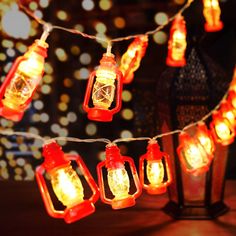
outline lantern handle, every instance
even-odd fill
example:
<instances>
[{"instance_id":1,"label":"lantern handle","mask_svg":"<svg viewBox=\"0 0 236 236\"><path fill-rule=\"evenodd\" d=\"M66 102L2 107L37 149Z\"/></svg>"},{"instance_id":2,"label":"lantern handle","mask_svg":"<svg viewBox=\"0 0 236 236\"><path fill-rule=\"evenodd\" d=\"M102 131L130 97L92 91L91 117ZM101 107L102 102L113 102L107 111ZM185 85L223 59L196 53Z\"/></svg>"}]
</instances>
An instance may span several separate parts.
<instances>
[{"instance_id":1,"label":"lantern handle","mask_svg":"<svg viewBox=\"0 0 236 236\"><path fill-rule=\"evenodd\" d=\"M147 154L145 154L141 156L139 160L139 174L141 186L145 189L148 187L144 182L144 162L146 158Z\"/></svg>"},{"instance_id":2,"label":"lantern handle","mask_svg":"<svg viewBox=\"0 0 236 236\"><path fill-rule=\"evenodd\" d=\"M141 184L139 180L138 174L134 163L132 158L127 156L123 156L123 158L124 162L128 162L129 163L133 178L136 188L136 192L132 195L136 198L140 196L142 192L142 188Z\"/></svg>"},{"instance_id":3,"label":"lantern handle","mask_svg":"<svg viewBox=\"0 0 236 236\"><path fill-rule=\"evenodd\" d=\"M55 210L55 209L50 196L48 190L46 183L44 179L43 174L45 171L45 169L42 164L41 166L37 167L36 170L35 174L37 182L38 183L40 192L44 202L45 207L49 215L55 218L64 218L65 212L66 211L61 211Z\"/></svg>"},{"instance_id":4,"label":"lantern handle","mask_svg":"<svg viewBox=\"0 0 236 236\"><path fill-rule=\"evenodd\" d=\"M122 95L123 84L122 80L123 76L120 70L116 69L117 79L117 85L116 100L116 106L112 109L110 110L112 114L119 112L120 108L121 110L122 101L122 97L121 99Z\"/></svg>"},{"instance_id":5,"label":"lantern handle","mask_svg":"<svg viewBox=\"0 0 236 236\"><path fill-rule=\"evenodd\" d=\"M87 112L88 112L90 108L89 106L89 102L91 93L93 86L94 79L96 75L96 71L94 70L90 75L90 76L88 80L87 86L85 94L85 96L83 104L83 109Z\"/></svg>"},{"instance_id":6,"label":"lantern handle","mask_svg":"<svg viewBox=\"0 0 236 236\"><path fill-rule=\"evenodd\" d=\"M106 195L104 188L104 183L102 169L105 165L106 163L107 162L104 161L100 162L97 166L97 171L98 181L100 192L100 197L103 202L109 204L111 204L112 200L107 198Z\"/></svg>"}]
</instances>

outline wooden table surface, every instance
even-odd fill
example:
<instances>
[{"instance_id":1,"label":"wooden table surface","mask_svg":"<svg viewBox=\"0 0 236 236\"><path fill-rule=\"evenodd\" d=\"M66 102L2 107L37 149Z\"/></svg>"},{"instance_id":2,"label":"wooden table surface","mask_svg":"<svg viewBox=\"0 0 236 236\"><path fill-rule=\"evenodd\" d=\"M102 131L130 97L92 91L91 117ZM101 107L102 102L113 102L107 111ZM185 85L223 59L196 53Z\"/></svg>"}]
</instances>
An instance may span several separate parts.
<instances>
[{"instance_id":1,"label":"wooden table surface","mask_svg":"<svg viewBox=\"0 0 236 236\"><path fill-rule=\"evenodd\" d=\"M226 183L225 203L232 209L229 212L215 220L175 220L164 213L161 209L168 200L167 195L157 196L150 196L144 192L137 200L137 204L133 208L113 211L109 205L105 205L99 201L96 204L96 212L93 214L81 220L71 224L64 223L64 220L51 218L47 214L42 201L36 182L0 182L0 236L13 236L17 235L22 236L75 236L99 235L108 236L152 235L165 236L208 236L215 235L220 236L229 235L236 236L236 181L231 180Z\"/></svg>"}]
</instances>

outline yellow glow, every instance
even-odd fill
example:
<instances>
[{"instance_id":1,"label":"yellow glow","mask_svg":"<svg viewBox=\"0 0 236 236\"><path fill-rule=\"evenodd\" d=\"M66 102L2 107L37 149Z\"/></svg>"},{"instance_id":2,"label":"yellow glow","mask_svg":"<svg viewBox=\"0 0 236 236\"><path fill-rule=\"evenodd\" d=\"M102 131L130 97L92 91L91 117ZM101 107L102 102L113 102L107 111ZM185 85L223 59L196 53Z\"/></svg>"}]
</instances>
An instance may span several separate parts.
<instances>
[{"instance_id":1,"label":"yellow glow","mask_svg":"<svg viewBox=\"0 0 236 236\"><path fill-rule=\"evenodd\" d=\"M147 177L151 185L158 186L163 182L164 178L164 168L163 164L161 160L157 161L148 161L147 164Z\"/></svg>"},{"instance_id":2,"label":"yellow glow","mask_svg":"<svg viewBox=\"0 0 236 236\"><path fill-rule=\"evenodd\" d=\"M212 154L212 142L210 138L206 136L202 135L197 137L199 138L198 139L201 144L204 148L208 154Z\"/></svg>"},{"instance_id":3,"label":"yellow glow","mask_svg":"<svg viewBox=\"0 0 236 236\"><path fill-rule=\"evenodd\" d=\"M57 12L57 18L63 21L67 20L68 16L66 12L62 10L61 10Z\"/></svg>"},{"instance_id":4,"label":"yellow glow","mask_svg":"<svg viewBox=\"0 0 236 236\"><path fill-rule=\"evenodd\" d=\"M224 117L228 119L230 123L230 124L234 125L235 123L235 116L233 112L231 111L227 111L229 112L225 113Z\"/></svg>"},{"instance_id":5,"label":"yellow glow","mask_svg":"<svg viewBox=\"0 0 236 236\"><path fill-rule=\"evenodd\" d=\"M93 90L92 98L94 106L98 107L96 108L108 109L111 105L114 99L115 91L115 85L114 85L116 77L116 73L108 68L105 69L101 68L102 69L99 68L96 72L96 81L94 85Z\"/></svg>"},{"instance_id":6,"label":"yellow glow","mask_svg":"<svg viewBox=\"0 0 236 236\"><path fill-rule=\"evenodd\" d=\"M132 100L132 93L131 92L127 90L123 90L122 95L122 99L124 102L128 102Z\"/></svg>"},{"instance_id":7,"label":"yellow glow","mask_svg":"<svg viewBox=\"0 0 236 236\"><path fill-rule=\"evenodd\" d=\"M186 38L184 33L179 31L175 31L173 35L172 48L172 58L175 60L181 60L183 58L187 44L186 42Z\"/></svg>"},{"instance_id":8,"label":"yellow glow","mask_svg":"<svg viewBox=\"0 0 236 236\"><path fill-rule=\"evenodd\" d=\"M110 9L112 6L112 2L109 0L100 0L99 5L101 9L105 11Z\"/></svg>"},{"instance_id":9,"label":"yellow glow","mask_svg":"<svg viewBox=\"0 0 236 236\"><path fill-rule=\"evenodd\" d=\"M215 130L218 137L223 140L226 140L230 138L230 134L231 134L229 127L224 123L222 122L215 125Z\"/></svg>"},{"instance_id":10,"label":"yellow glow","mask_svg":"<svg viewBox=\"0 0 236 236\"><path fill-rule=\"evenodd\" d=\"M71 166L66 167L58 169L51 173L50 172L52 186L55 193L59 201L61 201L63 205L68 206L72 206L79 203L83 201L84 194L83 191L83 187L81 182L78 176Z\"/></svg>"},{"instance_id":11,"label":"yellow glow","mask_svg":"<svg viewBox=\"0 0 236 236\"><path fill-rule=\"evenodd\" d=\"M190 144L185 150L185 156L186 160L191 167L195 169L195 168L199 168L203 166L204 161L203 158L203 154L201 152L200 147L199 147L194 144Z\"/></svg>"},{"instance_id":12,"label":"yellow glow","mask_svg":"<svg viewBox=\"0 0 236 236\"><path fill-rule=\"evenodd\" d=\"M108 170L108 184L110 188L111 191L115 197L116 200L118 200L126 198L129 196L129 191L130 185L129 178L127 172L124 168L121 168L117 169L112 169Z\"/></svg>"}]
</instances>

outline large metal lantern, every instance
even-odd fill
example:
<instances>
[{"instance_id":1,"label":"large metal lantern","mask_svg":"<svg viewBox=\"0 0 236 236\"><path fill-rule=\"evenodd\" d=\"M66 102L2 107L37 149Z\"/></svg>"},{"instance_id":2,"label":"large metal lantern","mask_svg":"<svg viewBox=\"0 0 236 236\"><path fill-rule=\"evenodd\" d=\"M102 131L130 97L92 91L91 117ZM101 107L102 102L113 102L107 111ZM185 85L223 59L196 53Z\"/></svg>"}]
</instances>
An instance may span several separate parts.
<instances>
[{"instance_id":1,"label":"large metal lantern","mask_svg":"<svg viewBox=\"0 0 236 236\"><path fill-rule=\"evenodd\" d=\"M157 87L157 106L158 116L162 133L177 129L181 129L192 122L199 121L205 115L218 103L225 92L229 83L230 78L227 79L222 71L212 63L212 61L198 49L193 48L189 54L186 66L178 69L170 68L163 74ZM179 145L179 134L162 137L162 143L163 151L170 155L171 165L173 176L173 181L168 189L169 201L163 209L166 213L177 219L208 219L216 217L227 211L228 209L224 202L225 173L227 160L228 147L218 144L215 145L214 155L209 166L209 170L197 175L184 170L185 166L180 163L176 150ZM190 128L190 132L194 132Z\"/></svg>"}]
</instances>

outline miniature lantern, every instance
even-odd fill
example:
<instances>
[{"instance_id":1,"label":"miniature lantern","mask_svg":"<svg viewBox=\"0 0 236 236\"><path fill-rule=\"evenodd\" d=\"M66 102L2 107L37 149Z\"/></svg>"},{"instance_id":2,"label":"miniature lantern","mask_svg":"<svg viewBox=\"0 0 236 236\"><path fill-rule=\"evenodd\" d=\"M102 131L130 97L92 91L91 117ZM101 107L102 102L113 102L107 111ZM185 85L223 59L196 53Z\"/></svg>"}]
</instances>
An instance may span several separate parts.
<instances>
[{"instance_id":1,"label":"miniature lantern","mask_svg":"<svg viewBox=\"0 0 236 236\"><path fill-rule=\"evenodd\" d=\"M104 54L100 62L100 65L97 70L92 72L88 81L85 97L83 105L83 109L88 113L88 118L92 120L106 122L112 120L113 114L119 111L121 107L122 82L122 73L117 69L113 54L106 52L108 53ZM94 107L90 108L89 104L91 92L92 92L92 99ZM116 103L115 107L111 109L112 104L115 96L116 93Z\"/></svg>"},{"instance_id":2,"label":"miniature lantern","mask_svg":"<svg viewBox=\"0 0 236 236\"><path fill-rule=\"evenodd\" d=\"M106 148L106 160L99 163L97 167L98 179L99 186L100 190L100 197L103 202L111 205L113 209L120 209L130 207L135 205L135 200L141 193L141 187L135 165L132 159L133 158L121 156L119 148L115 145L108 145ZM114 199L107 198L104 185L104 182L102 168L105 166L107 170L107 176L108 186L111 192L114 196ZM136 188L136 192L132 194L129 194L130 188L130 182L128 174L125 168L125 163L129 164L132 175Z\"/></svg>"},{"instance_id":3,"label":"miniature lantern","mask_svg":"<svg viewBox=\"0 0 236 236\"><path fill-rule=\"evenodd\" d=\"M140 66L140 62L141 60L145 54L148 43L148 36L144 35L136 38L135 39L129 46L128 49L122 57L121 60L121 64L119 68L123 75L123 83L126 84L130 83L133 79L134 75L134 73L138 68Z\"/></svg>"},{"instance_id":4,"label":"miniature lantern","mask_svg":"<svg viewBox=\"0 0 236 236\"><path fill-rule=\"evenodd\" d=\"M46 37L44 33L41 39L35 41L33 45L29 47L28 51L22 56L17 58L9 72L0 89L0 115L8 119L15 121L20 121L24 113L31 101L35 91L42 78L44 71L44 62L47 55L47 49L48 45L45 41Z\"/></svg>"},{"instance_id":5,"label":"miniature lantern","mask_svg":"<svg viewBox=\"0 0 236 236\"><path fill-rule=\"evenodd\" d=\"M186 30L185 21L183 17L184 16L178 15L173 22L170 31L170 37L168 43L168 54L167 58L166 63L168 66L177 67L181 67L185 65L186 64L185 55L185 51L187 46L186 39Z\"/></svg>"},{"instance_id":6,"label":"miniature lantern","mask_svg":"<svg viewBox=\"0 0 236 236\"><path fill-rule=\"evenodd\" d=\"M141 156L139 163L141 163L139 165L140 181L143 188L146 189L149 194L161 194L166 192L166 190L167 186L171 184L172 180L172 177L170 169L170 162L169 155L163 152L161 152L158 144L156 140L150 140L147 147L147 153ZM146 165L146 171L147 179L149 182L149 184L145 184L145 161L147 162Z\"/></svg>"},{"instance_id":7,"label":"miniature lantern","mask_svg":"<svg viewBox=\"0 0 236 236\"><path fill-rule=\"evenodd\" d=\"M84 193L83 186L79 177L76 172L72 167L69 159L72 159L72 157L66 156L63 152L58 144L54 142L46 144L43 149L43 155L45 159L43 164L36 169L36 177L43 200L47 211L49 215L55 218L64 218L66 223L71 223L91 214L95 211L94 203L98 200L99 196L99 192L98 188L96 184L83 161L79 155L75 157L76 162L93 193L91 197L87 200L84 200ZM43 176L45 169L51 178L51 182L53 190L59 201L66 207L63 211L59 210L55 210L45 181Z\"/></svg>"},{"instance_id":8,"label":"miniature lantern","mask_svg":"<svg viewBox=\"0 0 236 236\"><path fill-rule=\"evenodd\" d=\"M227 118L230 123L232 127L235 127L236 121L235 123L236 116L236 112L234 110L233 106L226 100L225 100L221 102L219 111L221 112L222 117Z\"/></svg>"},{"instance_id":9,"label":"miniature lantern","mask_svg":"<svg viewBox=\"0 0 236 236\"><path fill-rule=\"evenodd\" d=\"M220 20L221 8L220 10L219 1L217 0L203 0L204 9L203 10L203 14L205 18L206 22L204 28L205 26L205 31L209 32L213 32L221 30L223 28L223 24Z\"/></svg>"},{"instance_id":10,"label":"miniature lantern","mask_svg":"<svg viewBox=\"0 0 236 236\"><path fill-rule=\"evenodd\" d=\"M220 143L224 146L231 144L234 140L235 132L233 127L228 119L223 117L221 113L219 111L215 111L212 115L212 118L213 120L210 125L212 134L213 137L215 142Z\"/></svg>"},{"instance_id":11,"label":"miniature lantern","mask_svg":"<svg viewBox=\"0 0 236 236\"><path fill-rule=\"evenodd\" d=\"M208 161L212 159L212 154L210 155L209 156L205 148L200 142L200 141L192 137L188 134L183 132L179 136L180 143L178 149L177 147L177 151L179 158L184 170L189 173L191 173L195 175L198 175L207 171L208 171L210 162Z\"/></svg>"}]
</instances>

